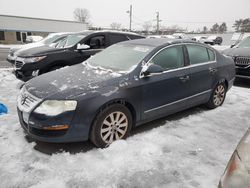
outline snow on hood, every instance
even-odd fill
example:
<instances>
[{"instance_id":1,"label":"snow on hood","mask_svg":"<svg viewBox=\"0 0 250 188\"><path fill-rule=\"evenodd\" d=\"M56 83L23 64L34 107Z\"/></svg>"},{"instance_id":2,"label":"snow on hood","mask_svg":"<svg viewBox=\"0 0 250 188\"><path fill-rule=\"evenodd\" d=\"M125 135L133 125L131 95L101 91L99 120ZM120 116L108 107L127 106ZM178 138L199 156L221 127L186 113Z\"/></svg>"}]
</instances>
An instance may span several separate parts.
<instances>
[{"instance_id":1,"label":"snow on hood","mask_svg":"<svg viewBox=\"0 0 250 188\"><path fill-rule=\"evenodd\" d=\"M241 56L250 57L250 48L229 48L231 49L227 49L222 52L224 54L230 56Z\"/></svg>"},{"instance_id":2,"label":"snow on hood","mask_svg":"<svg viewBox=\"0 0 250 188\"><path fill-rule=\"evenodd\" d=\"M108 70L101 69L97 69L81 64L63 68L40 76L32 79L26 83L26 87L28 91L34 95L39 98L45 98L55 94L62 97L72 96L76 96L81 94L85 94L85 92L90 91L94 91L99 88L106 86L109 82L113 83L118 81L116 78L121 76L121 74L111 72Z\"/></svg>"},{"instance_id":3,"label":"snow on hood","mask_svg":"<svg viewBox=\"0 0 250 188\"><path fill-rule=\"evenodd\" d=\"M31 48L44 46L45 45L41 42L33 42L35 43L24 44L26 45L21 45L14 47L9 50L12 52L17 52L18 51L19 52L30 49Z\"/></svg>"}]
</instances>

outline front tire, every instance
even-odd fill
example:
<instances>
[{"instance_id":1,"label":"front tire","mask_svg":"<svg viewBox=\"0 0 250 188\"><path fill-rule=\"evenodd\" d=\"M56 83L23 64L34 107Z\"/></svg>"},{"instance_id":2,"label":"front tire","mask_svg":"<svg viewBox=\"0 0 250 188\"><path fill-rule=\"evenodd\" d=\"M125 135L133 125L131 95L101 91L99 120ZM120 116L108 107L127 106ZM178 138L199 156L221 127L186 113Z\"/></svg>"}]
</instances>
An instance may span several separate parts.
<instances>
[{"instance_id":1,"label":"front tire","mask_svg":"<svg viewBox=\"0 0 250 188\"><path fill-rule=\"evenodd\" d=\"M222 105L225 99L226 95L226 86L224 82L217 84L213 91L207 104L206 105L208 108L213 109L218 107Z\"/></svg>"},{"instance_id":2,"label":"front tire","mask_svg":"<svg viewBox=\"0 0 250 188\"><path fill-rule=\"evenodd\" d=\"M90 136L90 140L98 147L103 148L109 145L113 142L117 140L126 138L128 135L132 127L132 116L128 108L123 105L119 104L114 104L109 106L99 113L96 118L92 126L92 128Z\"/></svg>"}]
</instances>

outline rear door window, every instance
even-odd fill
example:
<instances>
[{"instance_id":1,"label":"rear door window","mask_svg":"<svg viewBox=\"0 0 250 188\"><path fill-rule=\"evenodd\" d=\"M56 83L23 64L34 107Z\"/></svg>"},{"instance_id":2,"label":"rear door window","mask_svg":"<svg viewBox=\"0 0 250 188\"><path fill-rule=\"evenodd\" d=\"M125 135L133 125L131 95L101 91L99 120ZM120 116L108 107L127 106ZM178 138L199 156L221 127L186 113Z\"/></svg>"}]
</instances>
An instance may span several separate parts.
<instances>
[{"instance_id":1,"label":"rear door window","mask_svg":"<svg viewBox=\"0 0 250 188\"><path fill-rule=\"evenodd\" d=\"M125 41L130 39L126 36L127 35L118 34L109 34L110 41L110 45L120 42Z\"/></svg>"},{"instance_id":2,"label":"rear door window","mask_svg":"<svg viewBox=\"0 0 250 188\"><path fill-rule=\"evenodd\" d=\"M210 61L208 53L207 48L202 46L190 44L186 45L189 57L190 63L191 65L194 64L204 63Z\"/></svg>"},{"instance_id":3,"label":"rear door window","mask_svg":"<svg viewBox=\"0 0 250 188\"><path fill-rule=\"evenodd\" d=\"M169 47L165 49L164 49L154 56L150 62L160 66L164 69L167 70L172 69L179 68L184 66L184 63L183 50L181 45L179 45L177 46Z\"/></svg>"}]
</instances>

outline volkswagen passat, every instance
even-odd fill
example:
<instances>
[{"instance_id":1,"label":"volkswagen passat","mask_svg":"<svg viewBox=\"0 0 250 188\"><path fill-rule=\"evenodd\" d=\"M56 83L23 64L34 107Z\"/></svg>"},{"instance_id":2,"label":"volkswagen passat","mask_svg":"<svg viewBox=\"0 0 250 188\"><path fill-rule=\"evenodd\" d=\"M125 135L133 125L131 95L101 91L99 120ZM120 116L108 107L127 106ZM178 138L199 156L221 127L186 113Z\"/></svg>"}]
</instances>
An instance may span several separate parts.
<instances>
[{"instance_id":1,"label":"volkswagen passat","mask_svg":"<svg viewBox=\"0 0 250 188\"><path fill-rule=\"evenodd\" d=\"M140 39L118 43L97 54L81 64L61 69L30 80L22 88L18 100L18 112L21 125L30 136L40 141L53 142L64 142L83 141L89 139L98 147L104 147L118 139L126 138L132 128L155 119L201 104L205 104L210 108L215 108L222 105L227 92L234 82L235 70L233 60L222 55L214 49L204 44L190 41L162 39Z\"/></svg>"}]
</instances>

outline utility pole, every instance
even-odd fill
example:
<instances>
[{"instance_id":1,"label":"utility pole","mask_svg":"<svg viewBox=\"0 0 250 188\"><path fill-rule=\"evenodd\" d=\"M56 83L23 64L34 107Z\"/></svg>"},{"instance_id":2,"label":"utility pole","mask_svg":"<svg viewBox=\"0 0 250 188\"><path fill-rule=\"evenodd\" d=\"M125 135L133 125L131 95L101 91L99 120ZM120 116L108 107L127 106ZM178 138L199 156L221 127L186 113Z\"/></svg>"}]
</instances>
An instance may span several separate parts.
<instances>
[{"instance_id":1,"label":"utility pole","mask_svg":"<svg viewBox=\"0 0 250 188\"><path fill-rule=\"evenodd\" d=\"M156 14L157 28L157 34L159 34L159 26L161 21L159 17L159 12L157 10Z\"/></svg>"},{"instance_id":2,"label":"utility pole","mask_svg":"<svg viewBox=\"0 0 250 188\"><path fill-rule=\"evenodd\" d=\"M129 31L131 31L132 21L132 5L130 5L130 10L127 11L127 13L129 13L130 22L129 23Z\"/></svg>"}]
</instances>

